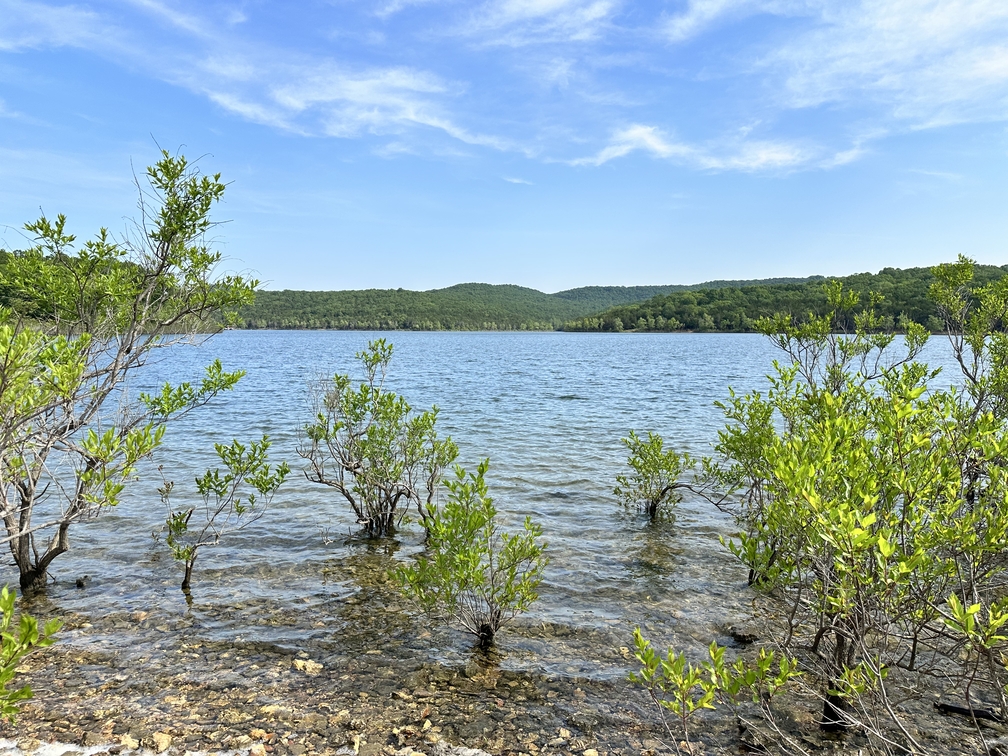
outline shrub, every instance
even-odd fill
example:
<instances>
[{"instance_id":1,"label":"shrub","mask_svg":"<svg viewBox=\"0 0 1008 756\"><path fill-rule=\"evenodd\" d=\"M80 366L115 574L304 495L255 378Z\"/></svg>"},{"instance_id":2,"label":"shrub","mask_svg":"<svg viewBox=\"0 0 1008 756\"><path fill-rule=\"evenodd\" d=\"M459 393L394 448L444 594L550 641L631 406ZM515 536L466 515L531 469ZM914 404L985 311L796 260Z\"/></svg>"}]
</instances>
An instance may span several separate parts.
<instances>
[{"instance_id":1,"label":"shrub","mask_svg":"<svg viewBox=\"0 0 1008 756\"><path fill-rule=\"evenodd\" d=\"M229 445L215 444L215 451L226 469L222 475L220 468L209 469L195 480L197 490L203 501L202 512L205 518L201 527L190 530L190 521L197 508L175 508L170 499L175 484L169 480L158 490L168 511L166 522L168 533L166 541L175 559L185 563L185 572L181 587L184 592L189 593L193 568L200 548L217 544L225 533L239 530L256 521L264 514L277 490L290 472L286 461L271 470L267 453L271 443L265 434L261 441L246 446L235 440ZM242 499L243 489L248 491Z\"/></svg>"},{"instance_id":2,"label":"shrub","mask_svg":"<svg viewBox=\"0 0 1008 756\"><path fill-rule=\"evenodd\" d=\"M347 500L367 535L388 536L401 523L410 503L414 504L421 519L426 523L426 508L433 502L445 468L455 460L458 450L450 438L438 439L435 428L438 411L436 407L416 415L405 398L383 387L394 347L379 338L357 355L366 379L355 389L348 375L337 374L329 381L321 381L310 390L316 420L304 425L304 439L297 452L310 463L306 474L308 479L335 488Z\"/></svg>"},{"instance_id":3,"label":"shrub","mask_svg":"<svg viewBox=\"0 0 1008 756\"><path fill-rule=\"evenodd\" d=\"M795 660L762 648L754 664L740 659L729 665L725 660L725 649L712 642L708 650L710 660L696 665L688 662L685 653L669 648L664 658L660 657L636 627L634 634L635 657L642 667L630 676L631 680L647 689L678 752L677 738L664 715L668 710L676 717L688 753L692 753L689 732L689 721L697 713L705 709L715 709L714 703L726 704L734 711L738 723L742 724L739 707L747 701L758 705L765 720L773 726L778 739L788 739L774 725L770 704L777 692L790 681L800 676Z\"/></svg>"},{"instance_id":4,"label":"shrub","mask_svg":"<svg viewBox=\"0 0 1008 756\"><path fill-rule=\"evenodd\" d=\"M628 437L621 440L631 452L626 463L634 470L630 476L617 475L614 493L624 506L636 506L647 513L651 519L655 520L664 504L671 508L681 499L680 490L689 486L680 481L685 471L692 470L696 462L686 453L679 453L672 449L665 451L663 437L649 431L646 440L639 437L631 430Z\"/></svg>"},{"instance_id":5,"label":"shrub","mask_svg":"<svg viewBox=\"0 0 1008 756\"><path fill-rule=\"evenodd\" d=\"M936 390L932 386L937 373L914 361L926 337L921 327L908 327L902 351L871 308L853 318L855 329L847 334L841 326L858 300L835 285L826 289L833 312L797 323L783 316L761 325L791 358L791 365L778 365L768 395L733 396L723 405L729 422L718 443L721 479L743 494L737 512L742 531L730 548L750 569L751 582L783 603L784 647L800 654L803 664L819 681L824 726L833 729L864 727L880 748L896 740L910 750L923 751L895 702L904 684L916 685L912 676L939 675L964 696L967 712L974 712L979 691L997 697L1006 715L1008 601L1002 589L1008 579L1008 463L1008 367L1003 329L1008 309L1008 281L970 291L971 262L937 267L934 293L964 375L965 390Z\"/></svg>"},{"instance_id":6,"label":"shrub","mask_svg":"<svg viewBox=\"0 0 1008 756\"><path fill-rule=\"evenodd\" d=\"M526 517L522 532L512 535L500 530L496 522L497 511L487 491L485 479L490 460L483 460L474 474L468 474L459 466L455 467L456 479L445 481L450 495L441 507L433 502L428 504L425 519L428 524L427 548L414 565L397 567L396 575L404 594L429 614L460 626L477 637L481 648L489 647L500 628L518 614L526 611L538 597L537 591L548 560L544 554L546 544L539 541L542 529Z\"/></svg>"},{"instance_id":7,"label":"shrub","mask_svg":"<svg viewBox=\"0 0 1008 756\"><path fill-rule=\"evenodd\" d=\"M166 386L159 394L128 402L128 383L158 350L200 338L199 334L212 333L252 299L257 282L216 272L222 256L210 249L204 236L213 228L209 213L226 188L219 175L206 176L182 157L162 152L160 160L145 173L151 189L140 192L140 218L120 240L104 230L77 248L63 215L25 225L37 242L28 249L0 254L0 287L6 306L0 309L0 356L4 379L0 384L0 472L4 524L23 594L44 590L51 562L69 549L69 532L73 524L92 520L117 502L141 460L152 455L161 442L166 424L234 386L242 374L224 372L218 361L209 367L201 383Z\"/></svg>"},{"instance_id":8,"label":"shrub","mask_svg":"<svg viewBox=\"0 0 1008 756\"><path fill-rule=\"evenodd\" d=\"M53 635L60 629L61 621L54 619L48 620L40 631L36 618L26 614L21 614L16 633L12 629L16 596L15 592L4 586L0 591L0 637L2 641L0 648L0 716L13 722L20 710L19 703L32 697L31 687L27 685L15 690L9 690L9 686L23 657L35 649L49 646L54 642Z\"/></svg>"}]
</instances>

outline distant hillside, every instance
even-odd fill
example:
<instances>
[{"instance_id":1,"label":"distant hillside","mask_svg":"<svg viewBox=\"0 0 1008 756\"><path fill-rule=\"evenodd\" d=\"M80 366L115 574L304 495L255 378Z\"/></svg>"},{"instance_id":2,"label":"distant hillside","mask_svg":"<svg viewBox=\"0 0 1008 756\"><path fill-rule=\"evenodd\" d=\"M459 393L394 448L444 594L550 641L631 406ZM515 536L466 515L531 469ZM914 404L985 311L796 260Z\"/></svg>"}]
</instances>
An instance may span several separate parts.
<instances>
[{"instance_id":1,"label":"distant hillside","mask_svg":"<svg viewBox=\"0 0 1008 756\"><path fill-rule=\"evenodd\" d=\"M557 292L551 296L582 304L593 314L600 312L604 309L646 300L655 296L683 291L764 285L804 283L808 281L818 281L825 280L820 276L803 278L777 278L754 280L715 280L697 284L623 287L625 286L589 286Z\"/></svg>"},{"instance_id":2,"label":"distant hillside","mask_svg":"<svg viewBox=\"0 0 1008 756\"><path fill-rule=\"evenodd\" d=\"M262 291L257 294L255 304L241 312L241 324L247 328L310 328L396 330L552 330L571 320L602 311L612 306L642 301L657 294L683 288L671 286L609 287L587 287L551 294L520 286L468 283L430 291L380 289L333 291Z\"/></svg>"},{"instance_id":3,"label":"distant hillside","mask_svg":"<svg viewBox=\"0 0 1008 756\"><path fill-rule=\"evenodd\" d=\"M645 301L613 307L601 313L569 321L562 329L571 331L719 331L744 332L753 330L755 319L781 312L790 313L799 317L811 312L822 313L827 307L822 285L824 278L815 277L797 282L783 283L761 282L725 282L725 286L707 285L657 295ZM838 278L846 287L862 294L862 301L866 301L868 292L878 292L885 297L879 308L880 313L896 322L903 316L934 330L942 328L935 306L927 296L933 277L930 268L893 269L885 268L877 274L864 273ZM1008 274L1008 267L977 266L975 280L979 285Z\"/></svg>"},{"instance_id":4,"label":"distant hillside","mask_svg":"<svg viewBox=\"0 0 1008 756\"><path fill-rule=\"evenodd\" d=\"M548 294L522 286L469 283L428 291L381 289L333 291L259 291L254 304L240 313L240 325L246 328L393 330L546 330L605 331L628 330L687 330L750 331L756 318L782 311L800 314L824 309L823 276L803 278L781 278L747 281L714 281L691 285L637 286L589 286ZM877 291L884 295L883 312L897 319L901 314L933 327L934 305L926 298L932 275L929 268L900 269L887 268L876 274L863 273L842 278L846 285L860 292ZM978 281L990 280L1005 274L1008 267L978 266Z\"/></svg>"}]
</instances>

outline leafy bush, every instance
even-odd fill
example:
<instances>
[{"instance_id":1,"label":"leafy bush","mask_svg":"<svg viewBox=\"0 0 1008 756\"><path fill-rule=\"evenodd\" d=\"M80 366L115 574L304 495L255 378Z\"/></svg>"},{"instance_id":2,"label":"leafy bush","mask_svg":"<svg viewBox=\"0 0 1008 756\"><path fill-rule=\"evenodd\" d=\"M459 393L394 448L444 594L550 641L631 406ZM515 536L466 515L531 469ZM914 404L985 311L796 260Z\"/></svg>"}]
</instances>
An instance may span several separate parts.
<instances>
[{"instance_id":1,"label":"leafy bush","mask_svg":"<svg viewBox=\"0 0 1008 756\"><path fill-rule=\"evenodd\" d=\"M168 510L166 525L168 532L166 540L174 558L185 563L185 571L181 589L188 594L193 569L200 548L217 544L225 533L241 529L256 521L264 514L276 492L291 470L284 461L271 471L267 453L271 443L265 434L261 441L246 446L235 440L229 445L215 444L215 451L227 470L222 474L219 468L209 469L195 480L197 490L203 501L204 521L201 528L190 530L190 520L197 508L193 507L181 509L173 506L170 498L175 483L168 481L159 489L162 499ZM246 486L251 489L243 499L241 493Z\"/></svg>"},{"instance_id":2,"label":"leafy bush","mask_svg":"<svg viewBox=\"0 0 1008 756\"><path fill-rule=\"evenodd\" d=\"M349 376L339 374L312 387L312 400L316 420L304 426L305 441L299 445L298 453L310 463L306 474L310 480L333 487L345 498L368 534L374 536L389 536L401 522L411 502L426 525L426 505L433 503L444 469L455 460L459 450L450 438L438 439L435 427L438 411L436 407L416 415L406 399L383 387L394 347L379 338L357 355L366 379L355 389Z\"/></svg>"},{"instance_id":3,"label":"leafy bush","mask_svg":"<svg viewBox=\"0 0 1008 756\"><path fill-rule=\"evenodd\" d=\"M25 613L21 614L16 634L13 630L14 613L16 593L5 585L0 591L0 638L2 642L0 649L0 716L13 722L20 710L19 703L32 697L31 687L27 685L12 691L8 687L15 677L16 670L22 658L34 649L50 646L54 641L53 636L61 626L61 622L56 619L48 620L40 631L37 619Z\"/></svg>"},{"instance_id":4,"label":"leafy bush","mask_svg":"<svg viewBox=\"0 0 1008 756\"><path fill-rule=\"evenodd\" d=\"M712 642L708 650L710 660L694 665L687 661L685 653L668 648L665 658L660 657L636 627L634 634L635 658L642 665L638 672L630 675L631 680L646 688L661 714L663 723L671 736L678 752L677 738L663 713L668 710L677 718L687 752L693 753L689 735L689 721L698 711L715 708L715 702L730 706L741 725L740 706L747 701L759 706L764 718L773 725L773 717L770 707L773 697L786 684L800 675L796 660L761 649L754 664L740 659L729 665L725 660L725 649ZM780 739L787 737L777 729L776 734Z\"/></svg>"},{"instance_id":5,"label":"leafy bush","mask_svg":"<svg viewBox=\"0 0 1008 756\"><path fill-rule=\"evenodd\" d=\"M1004 326L1008 312L1008 278L971 291L971 262L937 267L933 290L964 376L965 390L937 390L932 386L937 373L914 361L926 339L922 328L909 326L901 349L872 308L850 315L858 299L834 285L826 288L832 312L798 323L780 316L761 325L791 358L791 364L778 366L767 395L733 396L723 405L729 422L718 443L720 480L742 494L737 513L742 530L731 549L750 569L751 582L783 603L784 643L819 681L826 728L863 727L880 747L896 740L913 751L923 751L895 702L915 685L914 675L940 675L964 696L967 710L974 711L977 693L996 696L1006 714L1008 600L1002 590L1008 579L1008 401L1008 367Z\"/></svg>"},{"instance_id":6,"label":"leafy bush","mask_svg":"<svg viewBox=\"0 0 1008 756\"><path fill-rule=\"evenodd\" d=\"M663 505L673 506L681 499L680 489L690 487L681 481L683 474L695 467L695 462L687 453L679 453L672 449L665 451L663 438L659 435L649 432L646 440L639 437L631 430L628 437L621 440L631 452L627 462L634 472L629 476L617 475L614 493L625 506L636 506L647 513L654 520Z\"/></svg>"},{"instance_id":7,"label":"leafy bush","mask_svg":"<svg viewBox=\"0 0 1008 756\"><path fill-rule=\"evenodd\" d=\"M44 590L51 562L69 549L69 530L76 523L90 521L115 504L143 458L151 456L161 442L166 424L234 386L242 374L223 372L219 362L211 365L201 383L165 387L157 396L141 396L139 402L127 401L129 381L157 350L198 339L218 329L240 307L251 302L257 282L217 272L222 256L210 249L204 236L213 228L209 213L226 188L219 175L205 175L182 157L166 153L145 173L151 189L140 192L141 217L120 240L103 229L78 248L62 214L52 221L44 216L24 228L36 239L30 249L0 253L0 289L7 305L0 309L0 350L5 378L0 386L0 461L5 531L24 594Z\"/></svg>"},{"instance_id":8,"label":"leafy bush","mask_svg":"<svg viewBox=\"0 0 1008 756\"><path fill-rule=\"evenodd\" d=\"M548 560L544 554L546 544L539 542L541 528L526 517L523 532L512 535L501 531L496 522L497 511L487 491L485 479L490 460L483 460L473 475L456 466L456 478L445 482L450 494L442 507L429 502L425 517L428 527L427 548L414 565L397 567L396 576L405 595L414 601L427 613L457 624L477 637L481 647L489 647L501 626L528 609L538 597L537 590Z\"/></svg>"}]
</instances>

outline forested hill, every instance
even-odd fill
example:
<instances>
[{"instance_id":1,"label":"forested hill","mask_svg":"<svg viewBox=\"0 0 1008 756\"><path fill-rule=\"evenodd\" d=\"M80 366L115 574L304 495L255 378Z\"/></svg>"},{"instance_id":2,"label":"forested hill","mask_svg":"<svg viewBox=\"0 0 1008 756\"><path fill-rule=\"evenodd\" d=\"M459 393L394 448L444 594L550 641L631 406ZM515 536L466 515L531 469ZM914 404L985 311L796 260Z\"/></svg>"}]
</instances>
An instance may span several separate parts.
<instances>
[{"instance_id":1,"label":"forested hill","mask_svg":"<svg viewBox=\"0 0 1008 756\"><path fill-rule=\"evenodd\" d=\"M822 313L827 309L822 276L800 282L782 283L753 282L747 285L705 286L659 294L645 301L614 307L599 314L569 321L562 329L571 331L720 331L741 332L752 331L757 318L783 312L800 317L811 312ZM846 288L859 292L864 303L870 291L884 296L879 312L896 323L902 317L911 319L934 331L942 329L934 303L927 296L933 277L930 268L893 269L885 268L877 274L864 273L838 278ZM978 265L975 269L975 282L980 285L1008 274L1008 266L999 267Z\"/></svg>"},{"instance_id":2,"label":"forested hill","mask_svg":"<svg viewBox=\"0 0 1008 756\"><path fill-rule=\"evenodd\" d=\"M429 291L392 290L300 291L260 291L254 304L239 313L242 328L318 328L376 330L568 330L607 331L626 330L704 330L749 331L757 317L783 311L801 314L824 309L823 276L799 279L770 279L750 281L714 281L691 285L639 286L589 286L548 294L521 286L470 283ZM885 295L882 311L895 317L903 314L933 328L934 307L926 297L931 280L930 268L900 269L887 268L877 274L859 274L840 279L849 287L861 292L877 291ZM1008 267L977 266L977 279L982 282L1006 274Z\"/></svg>"},{"instance_id":3,"label":"forested hill","mask_svg":"<svg viewBox=\"0 0 1008 756\"><path fill-rule=\"evenodd\" d=\"M552 330L569 321L600 312L610 307L641 301L655 295L688 288L681 286L587 287L550 294L515 285L498 285L467 283L430 291L391 290L297 291L290 290L257 292L255 303L240 314L242 325L247 328L302 328L430 330Z\"/></svg>"}]
</instances>

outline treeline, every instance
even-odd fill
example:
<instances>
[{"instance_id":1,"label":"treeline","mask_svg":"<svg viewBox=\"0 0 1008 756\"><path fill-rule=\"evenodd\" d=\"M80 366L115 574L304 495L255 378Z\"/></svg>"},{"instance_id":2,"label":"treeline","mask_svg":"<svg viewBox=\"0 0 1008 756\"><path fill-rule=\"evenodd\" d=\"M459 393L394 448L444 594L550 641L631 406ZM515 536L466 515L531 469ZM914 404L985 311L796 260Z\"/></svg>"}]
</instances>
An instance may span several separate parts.
<instances>
[{"instance_id":1,"label":"treeline","mask_svg":"<svg viewBox=\"0 0 1008 756\"><path fill-rule=\"evenodd\" d=\"M649 297L683 288L671 286L613 287L586 287L550 294L515 285L497 285L470 283L429 291L391 290L302 291L286 290L257 292L255 303L239 312L239 326L246 328L298 329L406 330L554 330L571 320L602 311L609 307L645 300Z\"/></svg>"},{"instance_id":2,"label":"treeline","mask_svg":"<svg viewBox=\"0 0 1008 756\"><path fill-rule=\"evenodd\" d=\"M828 309L821 276L798 283L741 285L706 288L660 294L642 302L613 307L602 313L568 321L562 328L567 331L617 332L622 331L700 331L751 332L759 318L786 312L800 319L810 313L821 314ZM859 292L863 307L872 291L884 297L876 309L890 324L897 325L901 318L916 322L935 332L943 329L935 304L927 295L934 278L930 268L895 269L885 268L877 274L865 273L839 278L845 288ZM998 267L977 265L974 282L981 285L1000 278L1008 272L1008 266Z\"/></svg>"}]
</instances>

